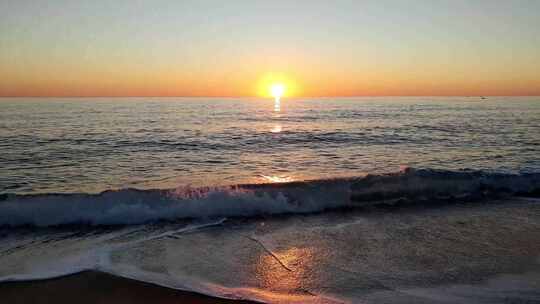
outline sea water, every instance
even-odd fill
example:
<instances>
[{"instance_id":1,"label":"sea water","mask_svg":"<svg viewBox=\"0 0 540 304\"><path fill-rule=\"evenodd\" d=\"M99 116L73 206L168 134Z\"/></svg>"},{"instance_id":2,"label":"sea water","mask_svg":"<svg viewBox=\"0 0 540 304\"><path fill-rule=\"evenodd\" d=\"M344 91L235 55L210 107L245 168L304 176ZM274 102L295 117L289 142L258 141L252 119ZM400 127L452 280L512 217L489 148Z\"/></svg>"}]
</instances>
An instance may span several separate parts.
<instances>
[{"instance_id":1,"label":"sea water","mask_svg":"<svg viewBox=\"0 0 540 304\"><path fill-rule=\"evenodd\" d=\"M180 186L209 186L329 178L400 171L400 166L453 170L468 169L515 173L540 171L540 97L491 97L487 99L447 97L380 97L376 98L341 98L283 99L280 113L275 111L271 99L206 98L0 98L0 193L34 194L43 193L98 193L106 190L128 188L174 188Z\"/></svg>"},{"instance_id":2,"label":"sea water","mask_svg":"<svg viewBox=\"0 0 540 304\"><path fill-rule=\"evenodd\" d=\"M170 287L230 298L246 298L272 303L504 303L515 301L540 301L540 206L534 197L540 194L540 99L532 97L449 98L435 97L384 98L308 99L282 100L281 111L274 111L272 100L252 99L122 98L1 99L0 109L0 282L50 278L86 270L96 270Z\"/></svg>"}]
</instances>

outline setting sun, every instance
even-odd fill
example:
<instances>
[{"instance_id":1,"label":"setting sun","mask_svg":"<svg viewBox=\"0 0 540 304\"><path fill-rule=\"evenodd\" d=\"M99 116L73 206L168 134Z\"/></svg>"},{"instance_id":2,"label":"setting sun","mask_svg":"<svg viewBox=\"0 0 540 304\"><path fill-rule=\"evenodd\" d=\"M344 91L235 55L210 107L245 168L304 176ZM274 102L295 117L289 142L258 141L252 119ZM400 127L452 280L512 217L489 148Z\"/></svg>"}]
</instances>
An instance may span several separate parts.
<instances>
[{"instance_id":1,"label":"setting sun","mask_svg":"<svg viewBox=\"0 0 540 304\"><path fill-rule=\"evenodd\" d=\"M277 84L272 84L270 88L271 95L276 98L278 98L282 97L285 92L286 89L284 85L280 83L275 83Z\"/></svg>"},{"instance_id":2,"label":"setting sun","mask_svg":"<svg viewBox=\"0 0 540 304\"><path fill-rule=\"evenodd\" d=\"M302 93L299 89L299 84L294 76L295 75L288 75L284 73L279 73L272 72L261 75L258 80L256 86L256 95L262 97L266 98L271 97L275 98L277 97L281 98L288 97L295 97Z\"/></svg>"}]
</instances>

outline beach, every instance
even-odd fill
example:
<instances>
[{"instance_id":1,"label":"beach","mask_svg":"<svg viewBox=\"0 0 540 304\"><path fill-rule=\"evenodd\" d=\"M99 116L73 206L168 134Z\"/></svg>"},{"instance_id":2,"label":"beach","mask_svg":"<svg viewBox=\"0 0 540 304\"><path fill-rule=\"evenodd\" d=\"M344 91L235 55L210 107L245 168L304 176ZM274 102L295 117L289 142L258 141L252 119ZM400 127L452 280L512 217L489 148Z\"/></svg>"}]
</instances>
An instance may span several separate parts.
<instances>
[{"instance_id":1,"label":"beach","mask_svg":"<svg viewBox=\"0 0 540 304\"><path fill-rule=\"evenodd\" d=\"M210 225L197 230L178 230L139 242L128 242L136 236L116 236L114 243L122 241L125 245L111 249L106 263L94 264L95 270L113 273L117 276L91 271L87 271L51 280L0 283L0 296L10 303L45 303L51 295L57 303L70 302L75 297L81 297L82 303L138 303L151 296L153 303L228 303L218 299L158 286L192 290L220 297L253 300L268 303L533 303L540 301L540 204L536 198L508 198L504 199L430 206L425 205L347 210L314 214L243 219L232 219L217 225ZM30 272L37 271L58 252L67 255L71 241L60 241L64 249L49 247L51 256L34 257L34 263L3 254L3 264L17 264ZM109 246L113 241L106 241L100 247ZM28 258L21 249L20 258ZM123 279L118 276L133 278L138 280Z\"/></svg>"},{"instance_id":2,"label":"beach","mask_svg":"<svg viewBox=\"0 0 540 304\"><path fill-rule=\"evenodd\" d=\"M106 304L111 303L160 303L164 304L179 303L204 304L214 303L219 304L236 303L241 304L256 303L251 301L229 300L207 296L195 293L176 290L142 282L93 271L87 271L54 279L25 282L0 283L0 297L3 303L79 303L83 304L98 303Z\"/></svg>"}]
</instances>

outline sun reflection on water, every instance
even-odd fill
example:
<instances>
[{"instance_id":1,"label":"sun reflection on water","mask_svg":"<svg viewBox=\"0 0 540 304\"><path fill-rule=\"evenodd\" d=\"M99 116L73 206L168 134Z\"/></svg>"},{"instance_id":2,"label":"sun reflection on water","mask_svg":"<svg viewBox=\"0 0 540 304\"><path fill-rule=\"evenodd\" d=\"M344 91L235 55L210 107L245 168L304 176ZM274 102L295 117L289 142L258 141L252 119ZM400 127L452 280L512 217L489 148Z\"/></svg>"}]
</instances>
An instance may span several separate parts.
<instances>
[{"instance_id":1,"label":"sun reflection on water","mask_svg":"<svg viewBox=\"0 0 540 304\"><path fill-rule=\"evenodd\" d=\"M267 175L260 175L261 177L270 182L275 183L282 183L291 182L294 180L291 176L281 175L282 176L274 175L269 176Z\"/></svg>"},{"instance_id":2,"label":"sun reflection on water","mask_svg":"<svg viewBox=\"0 0 540 304\"><path fill-rule=\"evenodd\" d=\"M261 254L255 266L256 276L262 287L275 291L297 294L305 294L308 286L309 280L305 280L308 276L309 271L312 267L313 253L310 248L303 248L293 247L288 249L272 252L273 255L267 254Z\"/></svg>"},{"instance_id":3,"label":"sun reflection on water","mask_svg":"<svg viewBox=\"0 0 540 304\"><path fill-rule=\"evenodd\" d=\"M280 133L282 130L282 126L280 125L275 125L270 131L270 132L275 133Z\"/></svg>"},{"instance_id":4,"label":"sun reflection on water","mask_svg":"<svg viewBox=\"0 0 540 304\"><path fill-rule=\"evenodd\" d=\"M275 98L274 109L275 112L280 112L281 110L280 99L283 95L285 92L285 87L283 84L279 83L275 83L270 87L271 95Z\"/></svg>"},{"instance_id":5,"label":"sun reflection on water","mask_svg":"<svg viewBox=\"0 0 540 304\"><path fill-rule=\"evenodd\" d=\"M281 104L280 99L279 97L275 97L274 107L274 111L276 112L280 112L281 110Z\"/></svg>"}]
</instances>

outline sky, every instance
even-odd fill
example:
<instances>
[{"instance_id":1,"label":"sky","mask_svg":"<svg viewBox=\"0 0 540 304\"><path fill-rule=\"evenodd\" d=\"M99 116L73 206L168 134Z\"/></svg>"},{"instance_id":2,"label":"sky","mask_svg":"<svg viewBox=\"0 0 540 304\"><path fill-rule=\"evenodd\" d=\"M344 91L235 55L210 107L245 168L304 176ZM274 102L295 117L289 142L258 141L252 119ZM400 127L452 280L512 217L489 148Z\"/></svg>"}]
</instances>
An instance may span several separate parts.
<instances>
[{"instance_id":1,"label":"sky","mask_svg":"<svg viewBox=\"0 0 540 304\"><path fill-rule=\"evenodd\" d=\"M262 96L270 82L284 82L290 96L336 96L443 95L448 96L491 95L540 95L540 1L534 0L424 0L366 0L246 1L242 0L100 1L50 0L46 1L0 0L0 96Z\"/></svg>"}]
</instances>

